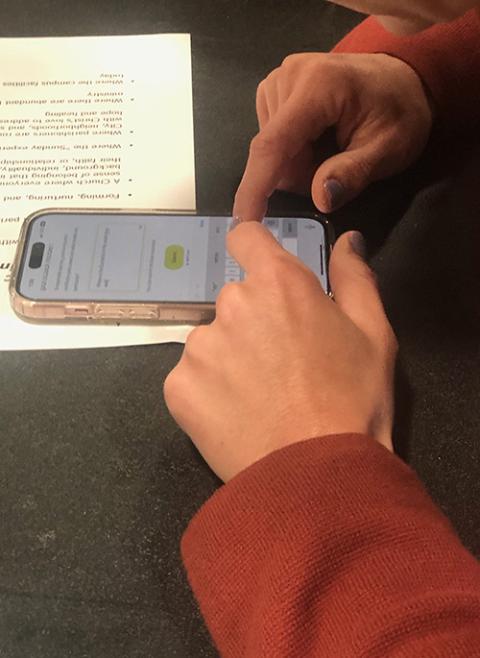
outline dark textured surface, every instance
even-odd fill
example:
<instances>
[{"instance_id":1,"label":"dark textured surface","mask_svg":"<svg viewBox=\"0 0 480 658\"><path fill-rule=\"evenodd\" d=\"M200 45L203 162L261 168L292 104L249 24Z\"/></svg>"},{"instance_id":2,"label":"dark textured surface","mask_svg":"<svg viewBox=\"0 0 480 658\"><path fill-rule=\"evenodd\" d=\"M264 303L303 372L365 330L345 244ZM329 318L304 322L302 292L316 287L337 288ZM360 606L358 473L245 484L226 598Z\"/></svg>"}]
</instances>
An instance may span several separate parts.
<instances>
[{"instance_id":1,"label":"dark textured surface","mask_svg":"<svg viewBox=\"0 0 480 658\"><path fill-rule=\"evenodd\" d=\"M0 354L0 519L0 655L10 658L154 658L215 656L183 575L178 550L179 539L189 519L218 483L167 414L161 395L163 378L181 354L180 346L150 346L88 351ZM480 370L480 216L477 161L460 150L461 157L450 170L431 175L431 162L444 164L435 152L408 175L376 186L334 218L339 231L360 226L368 237L387 308L403 347L399 371L397 445L454 523L466 545L479 554ZM227 211L244 162L248 142L255 129L254 93L257 82L289 52L328 48L358 20L354 15L314 0L297 3L239 1L86 0L82 3L51 1L40 5L30 0L16 0L1 17L0 36L136 33L182 31L192 32L198 207ZM279 197L280 207L297 202Z\"/></svg>"}]
</instances>

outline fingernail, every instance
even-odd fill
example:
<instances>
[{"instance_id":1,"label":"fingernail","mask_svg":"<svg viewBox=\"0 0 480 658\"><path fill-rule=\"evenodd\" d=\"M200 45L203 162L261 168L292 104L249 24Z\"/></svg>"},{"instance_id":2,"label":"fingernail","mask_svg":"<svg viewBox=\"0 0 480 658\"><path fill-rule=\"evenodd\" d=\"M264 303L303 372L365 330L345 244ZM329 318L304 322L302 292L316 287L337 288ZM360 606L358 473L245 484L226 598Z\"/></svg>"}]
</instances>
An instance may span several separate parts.
<instances>
[{"instance_id":1,"label":"fingernail","mask_svg":"<svg viewBox=\"0 0 480 658\"><path fill-rule=\"evenodd\" d=\"M324 186L329 202L330 210L334 210L334 209L343 204L346 199L346 191L343 185L337 180L332 178L325 181Z\"/></svg>"},{"instance_id":2,"label":"fingernail","mask_svg":"<svg viewBox=\"0 0 480 658\"><path fill-rule=\"evenodd\" d=\"M351 246L353 250L358 256L364 260L367 258L367 251L365 239L361 233L357 231L352 231L349 237L349 241Z\"/></svg>"},{"instance_id":3,"label":"fingernail","mask_svg":"<svg viewBox=\"0 0 480 658\"><path fill-rule=\"evenodd\" d=\"M240 217L236 216L234 217L233 217L228 229L229 232L235 229L241 222L242 221Z\"/></svg>"}]
</instances>

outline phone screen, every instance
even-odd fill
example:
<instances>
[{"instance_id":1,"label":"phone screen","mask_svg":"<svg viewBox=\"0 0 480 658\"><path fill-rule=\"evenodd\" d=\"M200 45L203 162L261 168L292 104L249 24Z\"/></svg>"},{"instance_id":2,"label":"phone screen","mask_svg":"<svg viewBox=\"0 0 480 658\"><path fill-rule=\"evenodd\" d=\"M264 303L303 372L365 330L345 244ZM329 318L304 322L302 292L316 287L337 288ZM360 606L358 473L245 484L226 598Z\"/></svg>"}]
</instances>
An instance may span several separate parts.
<instances>
[{"instance_id":1,"label":"phone screen","mask_svg":"<svg viewBox=\"0 0 480 658\"><path fill-rule=\"evenodd\" d=\"M156 214L72 213L51 212L38 215L30 224L17 284L19 293L32 300L57 300L159 302L214 302L222 286L228 282L242 281L245 275L236 262L226 254L225 240L231 218L221 217L160 215ZM317 276L327 291L327 239L324 226L320 222L305 218L266 218L264 222L285 249L299 257Z\"/></svg>"}]
</instances>

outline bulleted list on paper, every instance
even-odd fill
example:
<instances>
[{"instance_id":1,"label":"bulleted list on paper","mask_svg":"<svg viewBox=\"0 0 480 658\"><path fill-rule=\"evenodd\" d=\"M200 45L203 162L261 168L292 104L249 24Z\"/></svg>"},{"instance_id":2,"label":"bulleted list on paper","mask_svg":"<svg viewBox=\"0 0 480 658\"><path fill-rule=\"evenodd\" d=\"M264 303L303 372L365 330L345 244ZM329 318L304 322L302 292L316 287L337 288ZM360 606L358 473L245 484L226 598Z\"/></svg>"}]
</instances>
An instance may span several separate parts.
<instances>
[{"instance_id":1,"label":"bulleted list on paper","mask_svg":"<svg viewBox=\"0 0 480 658\"><path fill-rule=\"evenodd\" d=\"M0 349L30 349L116 345L183 339L186 329L158 327L45 326L25 324L12 313L8 299L7 279L22 222L28 214L39 209L55 207L195 209L195 190L190 41L189 35L150 35L146 36L3 39L0 43Z\"/></svg>"}]
</instances>

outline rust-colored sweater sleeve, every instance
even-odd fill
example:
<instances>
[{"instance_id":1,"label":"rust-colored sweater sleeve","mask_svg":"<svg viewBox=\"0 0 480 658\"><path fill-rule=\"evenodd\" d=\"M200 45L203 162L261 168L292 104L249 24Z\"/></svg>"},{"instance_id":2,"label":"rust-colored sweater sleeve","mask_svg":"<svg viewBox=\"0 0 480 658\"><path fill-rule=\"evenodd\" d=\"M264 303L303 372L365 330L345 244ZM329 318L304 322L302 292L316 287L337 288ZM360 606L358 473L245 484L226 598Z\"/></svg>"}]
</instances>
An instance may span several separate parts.
<instances>
[{"instance_id":1,"label":"rust-colored sweater sleeve","mask_svg":"<svg viewBox=\"0 0 480 658\"><path fill-rule=\"evenodd\" d=\"M472 658L480 656L480 566L460 543L447 520L435 506L412 471L396 457L369 438L358 435L338 435L309 440L279 450L245 470L213 495L191 522L182 541L182 551L188 577L210 631L222 657L227 658L421 658Z\"/></svg>"},{"instance_id":2,"label":"rust-colored sweater sleeve","mask_svg":"<svg viewBox=\"0 0 480 658\"><path fill-rule=\"evenodd\" d=\"M334 48L334 52L353 53L382 53L392 55L408 63L418 74L432 95L438 118L443 130L449 132L467 132L480 123L480 14L474 9L461 18L449 23L437 25L419 34L407 37L397 37L385 30L375 18L368 18L352 31Z\"/></svg>"}]
</instances>

